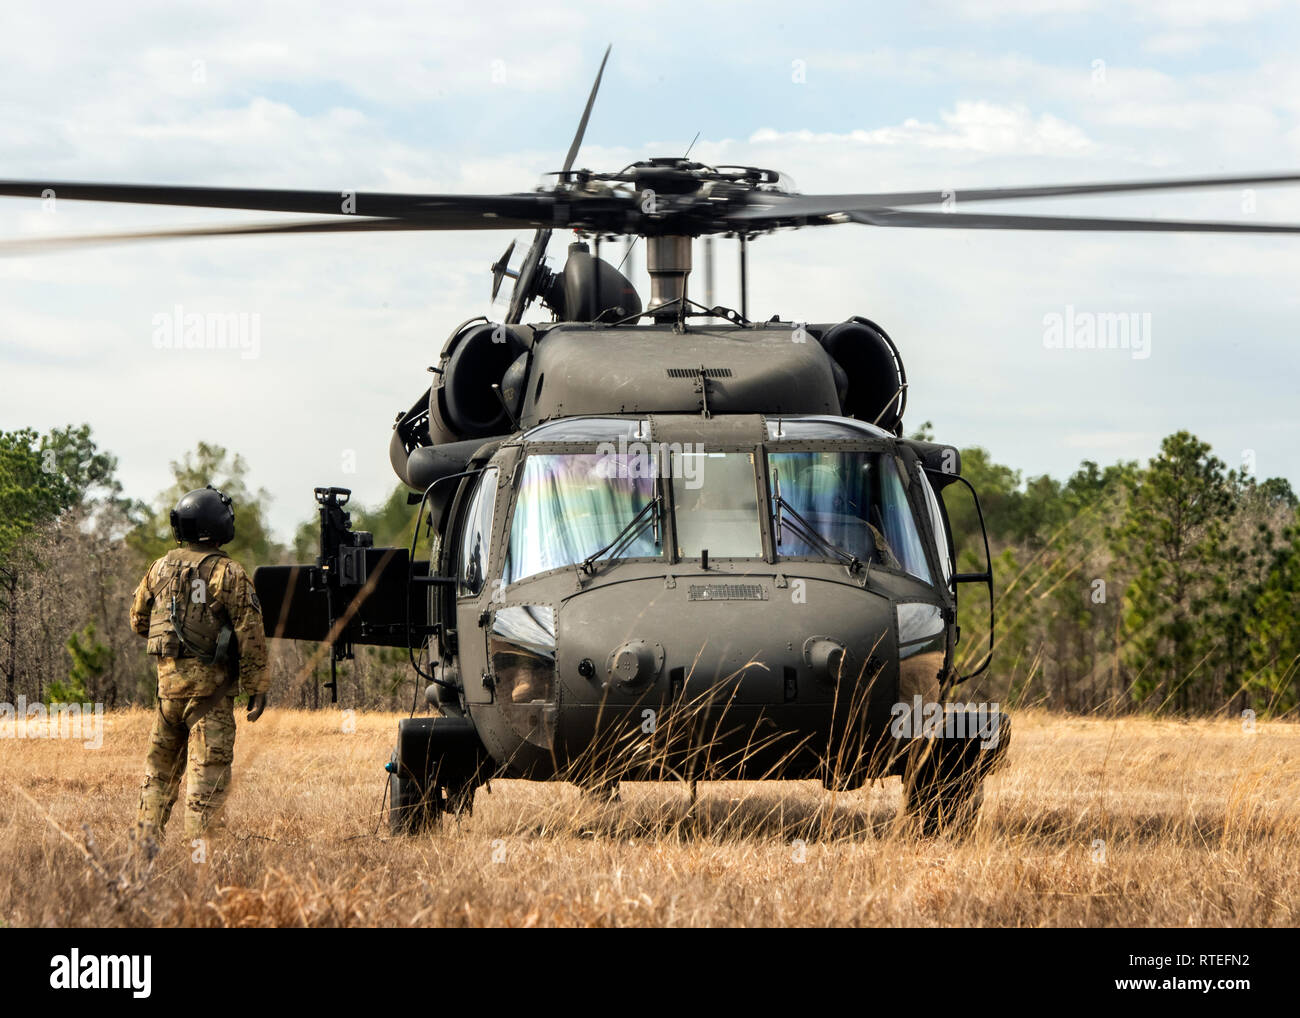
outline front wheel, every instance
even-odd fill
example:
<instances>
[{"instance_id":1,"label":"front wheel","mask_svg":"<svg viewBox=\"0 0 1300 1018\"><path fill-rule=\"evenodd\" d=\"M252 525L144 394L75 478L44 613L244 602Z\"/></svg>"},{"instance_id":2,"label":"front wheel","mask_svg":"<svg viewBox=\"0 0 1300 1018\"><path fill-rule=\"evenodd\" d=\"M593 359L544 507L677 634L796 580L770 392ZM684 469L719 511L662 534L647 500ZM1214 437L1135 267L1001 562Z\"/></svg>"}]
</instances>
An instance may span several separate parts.
<instances>
[{"instance_id":1,"label":"front wheel","mask_svg":"<svg viewBox=\"0 0 1300 1018\"><path fill-rule=\"evenodd\" d=\"M441 789L435 785L427 795L414 778L402 775L397 769L398 757L395 751L391 760L389 779L389 827L392 834L413 834L436 825L442 815Z\"/></svg>"},{"instance_id":2,"label":"front wheel","mask_svg":"<svg viewBox=\"0 0 1300 1018\"><path fill-rule=\"evenodd\" d=\"M458 815L471 813L475 789L491 775L492 763L468 719L448 717L406 718L399 722L398 743L387 767L389 774L389 824L393 834L414 834L436 825L448 811Z\"/></svg>"},{"instance_id":3,"label":"front wheel","mask_svg":"<svg viewBox=\"0 0 1300 1018\"><path fill-rule=\"evenodd\" d=\"M984 778L1003 763L1010 740L1010 717L995 706L947 704L932 737L919 738L911 745L903 776L905 812L918 823L922 834L927 837L945 833L965 834L973 827L982 804Z\"/></svg>"},{"instance_id":4,"label":"front wheel","mask_svg":"<svg viewBox=\"0 0 1300 1018\"><path fill-rule=\"evenodd\" d=\"M937 753L923 751L920 758L904 776L904 807L906 814L918 824L921 834L926 837L948 834L965 835L974 825L984 799L983 776L978 768L962 766L965 761L961 756L944 759Z\"/></svg>"}]
</instances>

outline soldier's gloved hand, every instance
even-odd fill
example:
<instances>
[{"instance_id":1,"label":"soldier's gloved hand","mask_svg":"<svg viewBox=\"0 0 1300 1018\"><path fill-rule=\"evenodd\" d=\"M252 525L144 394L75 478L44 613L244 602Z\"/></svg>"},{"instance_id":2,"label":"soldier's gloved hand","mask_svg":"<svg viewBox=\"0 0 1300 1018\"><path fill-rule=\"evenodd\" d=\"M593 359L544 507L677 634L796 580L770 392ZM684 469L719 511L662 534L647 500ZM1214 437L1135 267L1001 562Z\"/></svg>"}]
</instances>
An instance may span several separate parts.
<instances>
[{"instance_id":1,"label":"soldier's gloved hand","mask_svg":"<svg viewBox=\"0 0 1300 1018\"><path fill-rule=\"evenodd\" d=\"M247 721L254 722L260 718L267 705L267 695L264 693L250 695L248 703Z\"/></svg>"}]
</instances>

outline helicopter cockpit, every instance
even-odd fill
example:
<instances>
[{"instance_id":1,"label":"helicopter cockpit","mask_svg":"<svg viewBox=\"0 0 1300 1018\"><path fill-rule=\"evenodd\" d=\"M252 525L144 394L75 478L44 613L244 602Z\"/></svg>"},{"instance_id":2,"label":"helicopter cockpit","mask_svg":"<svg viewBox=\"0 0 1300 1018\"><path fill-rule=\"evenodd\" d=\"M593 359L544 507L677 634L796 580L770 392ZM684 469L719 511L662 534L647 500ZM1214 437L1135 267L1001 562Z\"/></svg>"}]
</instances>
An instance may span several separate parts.
<instances>
[{"instance_id":1,"label":"helicopter cockpit","mask_svg":"<svg viewBox=\"0 0 1300 1018\"><path fill-rule=\"evenodd\" d=\"M539 574L577 566L590 574L613 559L739 565L747 560L831 560L858 567L883 568L933 585L937 566L945 582L951 570L945 553L933 565L907 493L909 482L888 446L895 438L873 426L845 419L809 417L765 421L765 442L722 442L657 440L649 418L567 418L537 426L522 436L523 456L516 473L505 552L499 575L507 587ZM943 533L932 489L918 472L934 532ZM466 546L463 554L473 557L476 546Z\"/></svg>"}]
</instances>

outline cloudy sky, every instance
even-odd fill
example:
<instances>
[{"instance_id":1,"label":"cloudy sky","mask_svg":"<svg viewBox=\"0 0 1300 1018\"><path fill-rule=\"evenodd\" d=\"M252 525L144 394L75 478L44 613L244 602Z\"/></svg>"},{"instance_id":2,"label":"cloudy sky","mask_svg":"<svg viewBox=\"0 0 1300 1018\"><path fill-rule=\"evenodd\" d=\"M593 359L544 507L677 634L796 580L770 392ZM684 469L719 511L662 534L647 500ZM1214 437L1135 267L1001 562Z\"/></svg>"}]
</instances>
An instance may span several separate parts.
<instances>
[{"instance_id":1,"label":"cloudy sky","mask_svg":"<svg viewBox=\"0 0 1300 1018\"><path fill-rule=\"evenodd\" d=\"M947 0L906 4L720 3L445 4L167 3L75 4L6 2L0 39L0 177L433 192L529 191L561 163L605 43L614 49L578 164L611 170L648 155L680 155L698 132L694 159L778 167L807 193L965 187L1295 170L1300 164L1300 13L1295 4L1257 0ZM980 445L1030 474L1068 475L1081 459L1148 458L1164 435L1185 427L1210 441L1224 460L1300 484L1300 237L1158 236L889 230L842 226L762 237L752 248L751 314L818 322L864 314L885 326L902 349L911 382L908 424L932 420L941 440ZM169 483L168 462L207 439L241 452L272 499L272 520L283 538L310 512L313 485L346 483L363 503L379 502L395 483L386 456L391 420L428 385L425 371L458 321L491 311L488 267L513 234L436 234L201 240L0 259L0 429L89 422L133 495L148 498ZM1017 203L1013 211L1300 222L1300 186ZM275 216L0 199L0 238ZM155 320L181 312L258 315L258 353L157 349ZM1047 348L1046 321L1092 313L1149 314L1149 353ZM718 301L737 301L732 247L721 242Z\"/></svg>"}]
</instances>

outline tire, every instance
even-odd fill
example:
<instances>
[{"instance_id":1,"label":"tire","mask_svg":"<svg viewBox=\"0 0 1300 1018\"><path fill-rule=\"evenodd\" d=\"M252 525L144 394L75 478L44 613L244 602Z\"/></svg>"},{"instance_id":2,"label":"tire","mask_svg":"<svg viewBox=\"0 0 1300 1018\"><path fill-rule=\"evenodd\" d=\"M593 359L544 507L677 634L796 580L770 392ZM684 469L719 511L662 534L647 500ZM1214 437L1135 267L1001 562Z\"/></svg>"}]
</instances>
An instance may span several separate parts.
<instances>
[{"instance_id":1,"label":"tire","mask_svg":"<svg viewBox=\"0 0 1300 1018\"><path fill-rule=\"evenodd\" d=\"M983 802L983 777L976 770L963 767L964 759L961 755L942 762L935 753L929 753L904 775L904 808L907 815L918 824L922 837L933 837L946 834L962 836L969 833L974 825Z\"/></svg>"},{"instance_id":2,"label":"tire","mask_svg":"<svg viewBox=\"0 0 1300 1018\"><path fill-rule=\"evenodd\" d=\"M404 776L395 770L389 774L389 827L392 834L416 834L426 829L437 825L442 813L442 790L435 786L427 796L415 778ZM397 755L395 751L392 758L393 767L397 765Z\"/></svg>"},{"instance_id":3,"label":"tire","mask_svg":"<svg viewBox=\"0 0 1300 1018\"><path fill-rule=\"evenodd\" d=\"M446 717L404 719L399 723L397 744L389 764L389 826L393 834L416 834L437 825L447 811L457 815L472 813L475 789L491 775L491 761L467 719Z\"/></svg>"}]
</instances>

